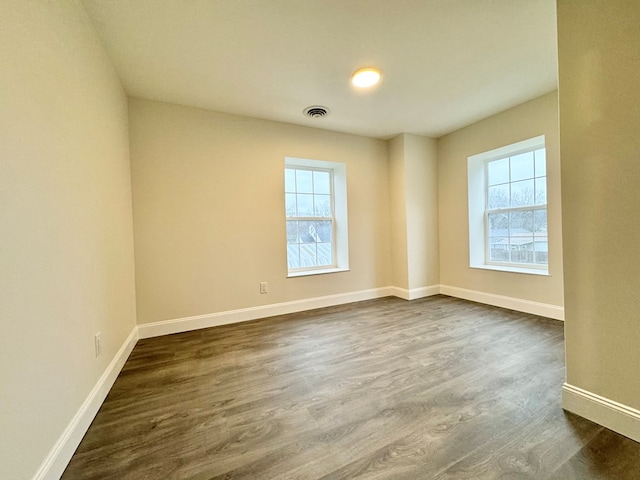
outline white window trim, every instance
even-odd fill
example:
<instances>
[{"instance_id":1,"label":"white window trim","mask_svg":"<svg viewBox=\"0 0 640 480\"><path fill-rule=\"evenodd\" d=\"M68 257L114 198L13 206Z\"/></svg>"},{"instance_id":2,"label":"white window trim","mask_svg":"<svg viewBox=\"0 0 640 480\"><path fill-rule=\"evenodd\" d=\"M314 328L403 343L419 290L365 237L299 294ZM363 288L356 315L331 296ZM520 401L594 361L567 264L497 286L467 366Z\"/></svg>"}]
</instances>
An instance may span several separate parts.
<instances>
[{"instance_id":1,"label":"white window trim","mask_svg":"<svg viewBox=\"0 0 640 480\"><path fill-rule=\"evenodd\" d=\"M468 210L469 232L469 264L470 268L549 276L548 265L526 265L503 264L487 261L486 214L486 202L487 182L485 165L488 161L507 156L512 156L522 151L526 151L545 147L545 136L541 135L533 138L468 157ZM547 205L536 205L528 208L548 208Z\"/></svg>"},{"instance_id":2,"label":"white window trim","mask_svg":"<svg viewBox=\"0 0 640 480\"><path fill-rule=\"evenodd\" d=\"M333 188L334 242L334 265L305 268L287 269L287 278L292 278L306 276L349 271L348 240L347 203L346 166L344 163L285 157L285 167L324 170L331 170L333 174ZM283 204L284 202L284 187L283 190ZM285 236L285 249L286 247L286 234Z\"/></svg>"}]
</instances>

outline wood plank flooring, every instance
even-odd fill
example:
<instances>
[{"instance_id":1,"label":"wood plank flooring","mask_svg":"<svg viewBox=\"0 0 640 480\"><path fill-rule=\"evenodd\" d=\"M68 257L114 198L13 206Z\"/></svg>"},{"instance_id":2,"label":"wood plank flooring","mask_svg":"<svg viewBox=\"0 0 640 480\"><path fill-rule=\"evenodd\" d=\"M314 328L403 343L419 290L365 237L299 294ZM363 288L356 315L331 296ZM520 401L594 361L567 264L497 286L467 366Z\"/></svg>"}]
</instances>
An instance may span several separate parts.
<instances>
[{"instance_id":1,"label":"wood plank flooring","mask_svg":"<svg viewBox=\"0 0 640 480\"><path fill-rule=\"evenodd\" d=\"M64 474L62 479L297 479L301 480L326 479L640 479L640 445L561 409L560 396L564 375L563 323L556 321L443 296L437 296L409 302L392 297L139 341Z\"/></svg>"}]
</instances>

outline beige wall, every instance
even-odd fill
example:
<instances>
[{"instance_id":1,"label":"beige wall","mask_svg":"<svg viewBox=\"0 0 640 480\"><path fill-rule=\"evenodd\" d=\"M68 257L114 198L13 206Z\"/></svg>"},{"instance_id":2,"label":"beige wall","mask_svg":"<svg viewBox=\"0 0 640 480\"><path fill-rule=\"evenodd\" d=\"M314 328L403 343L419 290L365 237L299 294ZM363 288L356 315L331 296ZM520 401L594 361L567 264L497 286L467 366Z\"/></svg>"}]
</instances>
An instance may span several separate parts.
<instances>
[{"instance_id":1,"label":"beige wall","mask_svg":"<svg viewBox=\"0 0 640 480\"><path fill-rule=\"evenodd\" d=\"M81 5L73 1L57 2L4 0L0 9L0 57L3 63L0 78L0 348L0 477L10 479L31 478L135 326L133 247L126 97ZM94 358L94 333L102 331L103 354Z\"/></svg>"},{"instance_id":2,"label":"beige wall","mask_svg":"<svg viewBox=\"0 0 640 480\"><path fill-rule=\"evenodd\" d=\"M419 288L439 286L438 218L437 145L436 139L410 134L402 134L389 141L389 163L390 167L389 182L391 205L391 222L393 287L408 290L402 294L409 296Z\"/></svg>"},{"instance_id":3,"label":"beige wall","mask_svg":"<svg viewBox=\"0 0 640 480\"><path fill-rule=\"evenodd\" d=\"M601 0L575 1L559 0L558 4L560 121L562 164L563 226L564 230L567 376L568 383L640 410L640 378L637 371L640 360L640 294L640 250L637 245L640 238L640 91L638 87L640 75L640 10L637 2Z\"/></svg>"},{"instance_id":4,"label":"beige wall","mask_svg":"<svg viewBox=\"0 0 640 480\"><path fill-rule=\"evenodd\" d=\"M479 122L438 139L439 222L440 246L440 283L444 285L557 306L563 306L562 232L561 227L560 170L557 92L553 92ZM468 206L467 183L467 157L533 137L546 135L547 163L549 250L549 276L542 276L469 268Z\"/></svg>"},{"instance_id":5,"label":"beige wall","mask_svg":"<svg viewBox=\"0 0 640 480\"><path fill-rule=\"evenodd\" d=\"M392 272L392 286L407 290L409 289L407 230L406 225L407 221L406 200L406 188L404 143L404 136L400 135L389 140L389 171L390 209Z\"/></svg>"},{"instance_id":6,"label":"beige wall","mask_svg":"<svg viewBox=\"0 0 640 480\"><path fill-rule=\"evenodd\" d=\"M144 323L388 286L391 280L389 237L389 198L386 142L368 138L137 99L129 99L135 238L138 323ZM350 272L287 278L284 206L284 160L285 156L340 162L347 164ZM262 281L269 282L270 293L261 296L258 284Z\"/></svg>"},{"instance_id":7,"label":"beige wall","mask_svg":"<svg viewBox=\"0 0 640 480\"><path fill-rule=\"evenodd\" d=\"M410 290L424 287L437 286L440 282L438 231L438 212L437 143L435 139L411 134L403 134L404 145L406 189L405 194L406 198L407 236L409 286Z\"/></svg>"}]
</instances>

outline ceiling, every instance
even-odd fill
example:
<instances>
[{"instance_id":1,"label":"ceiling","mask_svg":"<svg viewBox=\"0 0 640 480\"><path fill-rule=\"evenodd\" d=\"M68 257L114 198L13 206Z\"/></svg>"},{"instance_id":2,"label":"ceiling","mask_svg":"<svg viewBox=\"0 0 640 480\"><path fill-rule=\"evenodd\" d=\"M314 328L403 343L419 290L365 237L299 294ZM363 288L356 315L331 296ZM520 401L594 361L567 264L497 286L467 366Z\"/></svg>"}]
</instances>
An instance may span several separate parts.
<instances>
[{"instance_id":1,"label":"ceiling","mask_svg":"<svg viewBox=\"0 0 640 480\"><path fill-rule=\"evenodd\" d=\"M386 139L403 132L438 137L558 88L555 0L83 0L85 6L129 95L213 110ZM369 91L357 91L349 84L350 73L363 66L378 66L383 72L382 82ZM331 114L321 119L306 118L301 111L310 104L328 106Z\"/></svg>"}]
</instances>

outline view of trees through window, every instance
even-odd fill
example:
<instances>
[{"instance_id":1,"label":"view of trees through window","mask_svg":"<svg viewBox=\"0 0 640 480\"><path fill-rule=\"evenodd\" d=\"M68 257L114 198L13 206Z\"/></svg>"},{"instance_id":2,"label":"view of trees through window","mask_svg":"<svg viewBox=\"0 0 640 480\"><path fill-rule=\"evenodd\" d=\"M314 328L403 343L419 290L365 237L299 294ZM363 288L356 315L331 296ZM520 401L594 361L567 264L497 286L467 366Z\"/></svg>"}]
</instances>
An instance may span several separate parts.
<instances>
[{"instance_id":1,"label":"view of trees through window","mask_svg":"<svg viewBox=\"0 0 640 480\"><path fill-rule=\"evenodd\" d=\"M286 167L285 172L285 194L287 238L287 260L289 269L301 269L317 267L328 267L334 265L333 227L334 223L333 213L332 172L328 170Z\"/></svg>"},{"instance_id":2,"label":"view of trees through window","mask_svg":"<svg viewBox=\"0 0 640 480\"><path fill-rule=\"evenodd\" d=\"M548 265L546 162L545 148L539 148L507 157L489 161L486 165L487 171L487 196L486 219L488 243L488 262L506 263Z\"/></svg>"}]
</instances>

